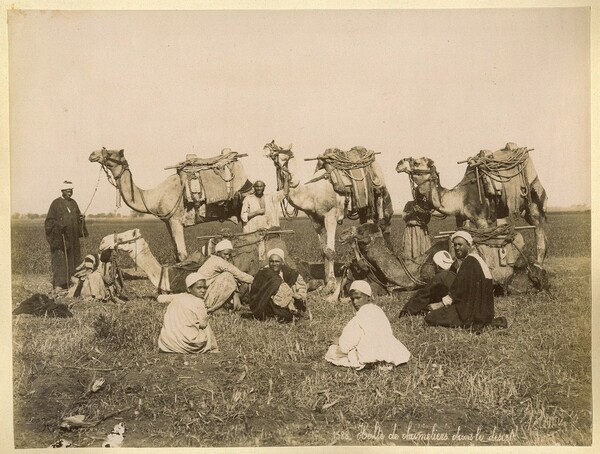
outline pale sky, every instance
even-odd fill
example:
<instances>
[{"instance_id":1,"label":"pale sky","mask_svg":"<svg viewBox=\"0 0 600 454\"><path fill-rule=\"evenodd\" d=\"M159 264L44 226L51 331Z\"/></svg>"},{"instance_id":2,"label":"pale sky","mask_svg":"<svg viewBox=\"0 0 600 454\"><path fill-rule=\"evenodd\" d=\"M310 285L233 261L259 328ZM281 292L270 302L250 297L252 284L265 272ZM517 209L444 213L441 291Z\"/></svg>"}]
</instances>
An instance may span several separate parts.
<instances>
[{"instance_id":1,"label":"pale sky","mask_svg":"<svg viewBox=\"0 0 600 454\"><path fill-rule=\"evenodd\" d=\"M377 151L395 207L401 208L411 197L407 174L396 174L395 165L401 158L426 156L434 159L444 187L457 185L466 167L458 162L484 149L499 150L509 141L535 149L531 154L552 206L590 205L590 73L589 10L585 8L529 9L294 11L112 11L9 12L9 39L11 212L45 213L64 178L75 181L75 197L82 211L90 203L101 166L88 162L89 153L102 147L124 149L137 186L152 188L173 172L163 168L183 160L188 152L209 158L227 147L250 156L242 161L251 180L264 179L268 190L275 189L274 166L261 153L264 144L274 139L281 146L291 143L298 159L313 157L332 147L347 149L358 144ZM103 175L88 214L115 210L115 193ZM301 163L301 180L309 180L315 163Z\"/></svg>"}]
</instances>

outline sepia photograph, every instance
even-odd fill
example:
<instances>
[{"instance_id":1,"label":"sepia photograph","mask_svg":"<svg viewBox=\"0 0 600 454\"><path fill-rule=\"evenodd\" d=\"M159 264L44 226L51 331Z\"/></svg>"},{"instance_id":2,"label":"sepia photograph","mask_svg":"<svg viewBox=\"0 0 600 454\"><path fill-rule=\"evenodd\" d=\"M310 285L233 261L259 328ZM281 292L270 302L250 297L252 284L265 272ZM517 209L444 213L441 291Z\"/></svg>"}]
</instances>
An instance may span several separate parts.
<instances>
[{"instance_id":1,"label":"sepia photograph","mask_svg":"<svg viewBox=\"0 0 600 454\"><path fill-rule=\"evenodd\" d=\"M440 7L351 2L328 5L185 3L169 9L148 1L128 8L40 4L6 7L7 116L7 239L5 352L8 449L61 448L243 448L372 449L578 447L589 453L594 447L592 290L593 88L593 18L598 11L584 3L521 7L484 2Z\"/></svg>"}]
</instances>

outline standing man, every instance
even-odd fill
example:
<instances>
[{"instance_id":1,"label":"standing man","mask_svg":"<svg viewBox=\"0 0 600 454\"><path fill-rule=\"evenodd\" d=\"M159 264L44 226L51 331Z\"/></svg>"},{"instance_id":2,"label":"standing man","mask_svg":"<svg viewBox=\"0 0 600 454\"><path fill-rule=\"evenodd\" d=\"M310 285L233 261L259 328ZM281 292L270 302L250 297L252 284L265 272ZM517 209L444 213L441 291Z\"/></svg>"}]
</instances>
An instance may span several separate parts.
<instances>
[{"instance_id":1,"label":"standing man","mask_svg":"<svg viewBox=\"0 0 600 454\"><path fill-rule=\"evenodd\" d=\"M270 227L266 213L265 196L264 198L265 182L258 180L253 184L254 193L245 197L242 205L241 218L243 225L243 232L248 233L256 231L260 229L267 229Z\"/></svg>"},{"instance_id":2,"label":"standing man","mask_svg":"<svg viewBox=\"0 0 600 454\"><path fill-rule=\"evenodd\" d=\"M73 193L73 185L71 181L63 181L61 188L62 196L54 200L51 204L45 220L45 228L46 238L50 246L51 254L52 278L53 288L67 289L70 281L70 277L74 274L76 266L80 264L81 260L80 243L79 238L87 235L83 218L77 203L72 197Z\"/></svg>"},{"instance_id":3,"label":"standing man","mask_svg":"<svg viewBox=\"0 0 600 454\"><path fill-rule=\"evenodd\" d=\"M403 234L403 257L411 259L417 258L431 247L431 240L429 234L428 227L431 217L431 212L421 209L415 201L408 201L405 206L402 215L405 222L405 228Z\"/></svg>"}]
</instances>

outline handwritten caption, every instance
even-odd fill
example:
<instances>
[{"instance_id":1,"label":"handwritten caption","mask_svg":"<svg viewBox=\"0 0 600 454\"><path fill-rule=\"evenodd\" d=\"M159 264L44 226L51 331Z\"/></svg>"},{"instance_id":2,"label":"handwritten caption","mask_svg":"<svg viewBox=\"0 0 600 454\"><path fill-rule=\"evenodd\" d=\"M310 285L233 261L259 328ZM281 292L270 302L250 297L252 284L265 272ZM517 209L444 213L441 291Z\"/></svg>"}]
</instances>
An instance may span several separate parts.
<instances>
[{"instance_id":1,"label":"handwritten caption","mask_svg":"<svg viewBox=\"0 0 600 454\"><path fill-rule=\"evenodd\" d=\"M333 431L333 442L346 442L350 441L369 442L395 441L418 442L447 442L448 444L469 442L480 443L510 443L517 439L516 431L512 428L508 433L498 430L495 426L490 430L484 431L480 426L474 431L466 431L460 426L452 430L441 430L436 423L429 427L414 427L411 421L405 430L399 429L395 423L392 430L386 433L379 422L375 422L373 425L361 424L358 431L353 434L348 430Z\"/></svg>"}]
</instances>

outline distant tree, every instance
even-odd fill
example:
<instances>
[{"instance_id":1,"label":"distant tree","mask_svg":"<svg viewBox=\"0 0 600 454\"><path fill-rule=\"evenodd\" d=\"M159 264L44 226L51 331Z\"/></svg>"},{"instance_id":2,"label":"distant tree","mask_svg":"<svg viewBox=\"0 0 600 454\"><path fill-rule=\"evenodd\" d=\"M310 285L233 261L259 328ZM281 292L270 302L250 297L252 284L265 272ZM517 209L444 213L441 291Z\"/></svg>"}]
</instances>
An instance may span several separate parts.
<instances>
[{"instance_id":1,"label":"distant tree","mask_svg":"<svg viewBox=\"0 0 600 454\"><path fill-rule=\"evenodd\" d=\"M11 216L12 219L21 219L22 215L19 213L13 213Z\"/></svg>"}]
</instances>

